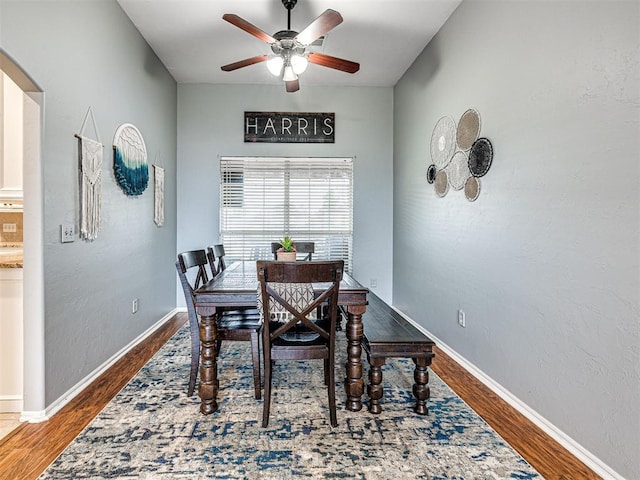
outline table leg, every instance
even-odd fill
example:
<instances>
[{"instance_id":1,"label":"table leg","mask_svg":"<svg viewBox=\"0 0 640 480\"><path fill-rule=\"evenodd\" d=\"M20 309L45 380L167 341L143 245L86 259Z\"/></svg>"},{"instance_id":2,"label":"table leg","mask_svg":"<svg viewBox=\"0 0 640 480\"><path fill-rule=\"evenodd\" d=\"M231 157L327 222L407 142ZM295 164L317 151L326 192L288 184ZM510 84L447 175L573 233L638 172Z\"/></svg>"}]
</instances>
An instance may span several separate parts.
<instances>
[{"instance_id":1,"label":"table leg","mask_svg":"<svg viewBox=\"0 0 640 480\"><path fill-rule=\"evenodd\" d=\"M428 366L431 362L431 358L418 357L412 359L415 365L414 372L414 378L413 393L416 399L416 404L414 408L415 412L422 415L428 415L428 408L425 401L428 400L430 396L430 389L428 385L429 379Z\"/></svg>"},{"instance_id":2,"label":"table leg","mask_svg":"<svg viewBox=\"0 0 640 480\"><path fill-rule=\"evenodd\" d=\"M347 323L346 327L347 343L347 356L346 371L345 388L347 396L346 404L346 408L351 411L358 411L362 409L362 404L361 400L364 390L364 382L362 378L361 345L363 334L362 316L367 306L349 306L347 309Z\"/></svg>"},{"instance_id":3,"label":"table leg","mask_svg":"<svg viewBox=\"0 0 640 480\"><path fill-rule=\"evenodd\" d=\"M198 393L201 399L200 412L206 415L210 414L216 411L218 407L217 400L217 395L219 384L217 376L216 348L217 340L217 328L214 314L208 315L202 315L200 325L201 356L200 363L200 381Z\"/></svg>"}]
</instances>

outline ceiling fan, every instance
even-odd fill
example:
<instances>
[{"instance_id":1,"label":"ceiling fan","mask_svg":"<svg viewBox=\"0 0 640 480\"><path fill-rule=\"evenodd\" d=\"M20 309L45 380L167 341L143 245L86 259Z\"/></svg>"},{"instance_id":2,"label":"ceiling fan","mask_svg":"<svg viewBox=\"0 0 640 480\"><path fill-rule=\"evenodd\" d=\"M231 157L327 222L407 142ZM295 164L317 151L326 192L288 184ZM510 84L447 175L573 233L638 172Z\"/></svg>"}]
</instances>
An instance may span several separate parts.
<instances>
[{"instance_id":1,"label":"ceiling fan","mask_svg":"<svg viewBox=\"0 0 640 480\"><path fill-rule=\"evenodd\" d=\"M235 14L223 14L223 19L270 45L273 55L259 55L220 67L224 71L231 71L265 61L270 72L276 76L281 76L285 83L287 92L295 92L299 90L299 84L298 75L305 71L306 67L310 63L350 73L356 73L360 67L359 63L320 53L309 51L310 45L342 22L344 18L336 11L327 9L300 33L291 30L291 12L298 0L281 0L287 10L288 16L287 30L280 30L272 36Z\"/></svg>"}]
</instances>

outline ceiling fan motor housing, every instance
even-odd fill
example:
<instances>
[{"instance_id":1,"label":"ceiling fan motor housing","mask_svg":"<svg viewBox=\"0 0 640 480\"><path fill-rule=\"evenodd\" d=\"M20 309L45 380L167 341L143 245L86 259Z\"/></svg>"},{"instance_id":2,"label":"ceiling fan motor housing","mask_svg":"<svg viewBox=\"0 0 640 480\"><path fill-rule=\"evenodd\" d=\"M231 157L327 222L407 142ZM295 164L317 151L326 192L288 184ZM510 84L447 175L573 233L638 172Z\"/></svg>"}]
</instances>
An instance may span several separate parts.
<instances>
[{"instance_id":1,"label":"ceiling fan motor housing","mask_svg":"<svg viewBox=\"0 0 640 480\"><path fill-rule=\"evenodd\" d=\"M272 52L277 55L281 55L284 51L288 51L292 54L304 55L306 47L299 42L294 38L297 36L298 32L290 30L283 30L274 34L273 37L278 41L270 45Z\"/></svg>"},{"instance_id":2,"label":"ceiling fan motor housing","mask_svg":"<svg viewBox=\"0 0 640 480\"><path fill-rule=\"evenodd\" d=\"M282 0L282 3L287 10L290 10L294 8L297 2L297 0Z\"/></svg>"}]
</instances>

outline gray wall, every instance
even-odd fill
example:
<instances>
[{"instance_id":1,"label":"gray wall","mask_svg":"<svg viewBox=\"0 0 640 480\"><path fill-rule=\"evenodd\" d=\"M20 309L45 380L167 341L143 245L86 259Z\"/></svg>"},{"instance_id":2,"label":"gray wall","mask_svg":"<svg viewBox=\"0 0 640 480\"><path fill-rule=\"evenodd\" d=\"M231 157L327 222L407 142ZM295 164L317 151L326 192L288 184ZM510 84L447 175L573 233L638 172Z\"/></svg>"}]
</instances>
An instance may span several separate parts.
<instances>
[{"instance_id":1,"label":"gray wall","mask_svg":"<svg viewBox=\"0 0 640 480\"><path fill-rule=\"evenodd\" d=\"M178 184L178 250L183 251L206 246L218 242L219 233L219 156L283 156L354 157L354 251L353 274L360 282L369 287L371 277L377 279L376 292L383 298L391 299L392 197L392 119L393 105L391 88L327 88L306 86L301 77L301 90L294 94L287 94L282 86L178 85L178 157L179 161ZM335 112L335 144L285 144L243 143L244 111ZM178 303L183 304L183 293L178 291Z\"/></svg>"},{"instance_id":2,"label":"gray wall","mask_svg":"<svg viewBox=\"0 0 640 480\"><path fill-rule=\"evenodd\" d=\"M629 479L640 476L639 235L639 11L639 2L482 2L464 1L394 89L394 255L393 304L617 472ZM468 202L459 190L439 199L423 177L428 164L431 129L442 115L450 115L457 121L470 106L479 110L482 120L482 134L493 142L495 154L492 168L482 180L482 191L476 203ZM466 311L467 328L457 326L457 309Z\"/></svg>"},{"instance_id":3,"label":"gray wall","mask_svg":"<svg viewBox=\"0 0 640 480\"><path fill-rule=\"evenodd\" d=\"M174 308L176 279L174 266L176 227L175 195L176 157L176 83L145 42L115 1L1 1L0 45L45 91L44 143L43 148L45 215L44 229L46 405L51 403ZM77 134L89 105L93 111L104 150L102 190L103 198L103 225L97 240L90 242L78 240L69 244L60 244L60 223L73 223L78 228L79 216L77 154ZM127 197L115 182L113 171L113 134L121 123L134 123L145 139L150 165L159 154L166 170L165 203L165 227L157 228L153 220L153 180L141 197ZM130 309L133 298L139 298L139 312L133 316ZM87 127L86 133L93 137L93 127Z\"/></svg>"},{"instance_id":4,"label":"gray wall","mask_svg":"<svg viewBox=\"0 0 640 480\"><path fill-rule=\"evenodd\" d=\"M639 229L638 140L638 2L464 2L395 89L303 88L293 96L279 88L194 85L177 86L114 1L0 1L0 44L45 90L45 138L44 149L46 325L46 404L50 403L173 308L176 291L174 253L215 242L218 234L218 156L223 155L265 155L356 156L354 274L364 284L377 277L380 296L390 299L392 266L394 304L622 475L633 478L639 470L640 364L638 356ZM482 113L483 133L493 141L497 153L478 202L468 203L459 191L439 200L424 180L430 131L440 115L458 116L470 106ZM105 149L103 229L97 241L59 244L59 224L78 221L78 191L76 134L88 106L92 106ZM167 171L165 227L154 226L152 189L135 199L126 197L113 180L110 146L115 129L123 122L135 123L144 135L151 163L159 153ZM242 143L243 110L335 111L337 129L335 145L271 145ZM467 329L456 326L456 310L467 311ZM140 298L140 313L131 315L131 299ZM177 118L179 170L175 169Z\"/></svg>"}]
</instances>

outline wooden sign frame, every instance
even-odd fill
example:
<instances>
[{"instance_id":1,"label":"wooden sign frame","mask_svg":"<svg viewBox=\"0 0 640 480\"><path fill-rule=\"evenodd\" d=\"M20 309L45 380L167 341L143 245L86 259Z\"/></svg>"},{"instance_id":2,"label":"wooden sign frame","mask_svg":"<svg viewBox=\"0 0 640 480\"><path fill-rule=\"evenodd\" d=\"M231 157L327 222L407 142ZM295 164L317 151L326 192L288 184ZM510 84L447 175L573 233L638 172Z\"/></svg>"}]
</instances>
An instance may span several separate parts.
<instances>
[{"instance_id":1,"label":"wooden sign frame","mask_svg":"<svg viewBox=\"0 0 640 480\"><path fill-rule=\"evenodd\" d=\"M335 143L335 114L323 112L314 113L300 112L244 112L244 143L262 142L267 143Z\"/></svg>"}]
</instances>

